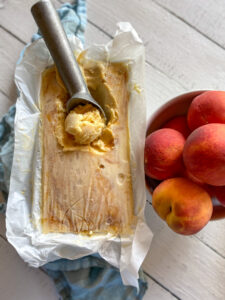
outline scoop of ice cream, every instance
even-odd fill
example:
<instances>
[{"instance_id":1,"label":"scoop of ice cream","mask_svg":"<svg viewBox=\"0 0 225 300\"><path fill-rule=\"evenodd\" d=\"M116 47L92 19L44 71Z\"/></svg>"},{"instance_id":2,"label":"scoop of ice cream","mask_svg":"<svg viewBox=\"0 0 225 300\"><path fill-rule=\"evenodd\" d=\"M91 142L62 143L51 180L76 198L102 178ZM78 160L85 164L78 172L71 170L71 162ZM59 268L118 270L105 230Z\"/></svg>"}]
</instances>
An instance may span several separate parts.
<instances>
[{"instance_id":1,"label":"scoop of ice cream","mask_svg":"<svg viewBox=\"0 0 225 300\"><path fill-rule=\"evenodd\" d=\"M97 108L90 104L86 104L84 105L80 105L74 108L67 116L65 120L65 128L66 132L74 136L75 142L79 144L89 144L99 137L102 133L102 132L105 127L105 119Z\"/></svg>"}]
</instances>

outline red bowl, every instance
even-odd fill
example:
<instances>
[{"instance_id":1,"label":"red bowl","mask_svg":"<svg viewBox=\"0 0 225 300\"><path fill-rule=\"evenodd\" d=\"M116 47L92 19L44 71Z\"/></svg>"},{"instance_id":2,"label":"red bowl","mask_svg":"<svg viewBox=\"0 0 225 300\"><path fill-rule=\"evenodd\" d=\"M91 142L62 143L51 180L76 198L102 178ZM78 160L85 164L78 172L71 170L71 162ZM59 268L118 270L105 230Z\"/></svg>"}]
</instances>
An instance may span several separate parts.
<instances>
[{"instance_id":1,"label":"red bowl","mask_svg":"<svg viewBox=\"0 0 225 300\"><path fill-rule=\"evenodd\" d=\"M174 117L183 115L187 114L190 105L194 98L199 95L206 91L204 89L199 91L195 91L182 94L170 100L160 107L151 117L148 122L147 131L146 136L147 136L156 130L160 129L165 123ZM225 218L225 207L220 204L217 199L213 199L213 207L214 205L213 214L211 220L221 219ZM160 181L153 179L146 176L146 185L151 195L155 188L160 182Z\"/></svg>"}]
</instances>

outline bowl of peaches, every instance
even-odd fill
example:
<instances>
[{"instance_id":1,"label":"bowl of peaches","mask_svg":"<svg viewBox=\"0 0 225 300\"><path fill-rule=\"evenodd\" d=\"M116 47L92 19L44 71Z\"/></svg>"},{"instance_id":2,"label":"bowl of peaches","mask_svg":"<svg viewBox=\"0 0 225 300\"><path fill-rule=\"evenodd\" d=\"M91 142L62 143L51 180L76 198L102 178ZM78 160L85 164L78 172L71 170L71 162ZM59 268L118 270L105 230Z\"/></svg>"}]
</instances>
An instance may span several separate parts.
<instances>
[{"instance_id":1,"label":"bowl of peaches","mask_svg":"<svg viewBox=\"0 0 225 300\"><path fill-rule=\"evenodd\" d=\"M155 211L168 225L172 230L179 234L188 235L194 234L200 231L209 221L225 218L225 91L196 91L184 94L172 99L162 106L150 119L146 135L145 152L145 163L146 184L148 189L152 195L152 204Z\"/></svg>"}]
</instances>

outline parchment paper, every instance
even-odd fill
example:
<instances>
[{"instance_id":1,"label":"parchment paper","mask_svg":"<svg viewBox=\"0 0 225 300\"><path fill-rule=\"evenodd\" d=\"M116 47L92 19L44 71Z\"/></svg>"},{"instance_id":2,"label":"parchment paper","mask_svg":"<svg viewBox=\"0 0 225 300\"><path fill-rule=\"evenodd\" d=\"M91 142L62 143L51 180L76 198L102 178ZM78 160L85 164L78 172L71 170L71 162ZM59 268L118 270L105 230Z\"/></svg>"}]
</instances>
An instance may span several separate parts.
<instances>
[{"instance_id":1,"label":"parchment paper","mask_svg":"<svg viewBox=\"0 0 225 300\"><path fill-rule=\"evenodd\" d=\"M144 211L146 200L144 169L144 148L146 124L146 112L144 92L144 47L142 42L135 31L129 23L118 23L118 29L113 40L105 45L94 45L88 48L86 56L96 60L106 60L112 62L126 62L129 66L129 80L128 84L130 93L129 112L130 148L132 181L135 205L135 215L139 218L134 234L127 237L113 236L109 234L89 237L77 234L62 234L58 233L42 234L40 210L41 200L41 170L42 166L41 157L40 120L39 97L41 78L41 74L46 67L54 64L43 40L41 39L27 46L23 58L17 66L15 74L15 81L19 91L19 95L16 105L15 130L15 147L10 185L10 189L6 215L7 238L25 262L34 267L38 267L48 262L61 258L76 259L89 254L98 252L102 258L120 269L122 279L124 284L138 287L138 271L149 249L152 237L151 231L146 224L144 218ZM78 53L83 50L81 42L74 36L69 36L70 42L74 52Z\"/></svg>"}]
</instances>

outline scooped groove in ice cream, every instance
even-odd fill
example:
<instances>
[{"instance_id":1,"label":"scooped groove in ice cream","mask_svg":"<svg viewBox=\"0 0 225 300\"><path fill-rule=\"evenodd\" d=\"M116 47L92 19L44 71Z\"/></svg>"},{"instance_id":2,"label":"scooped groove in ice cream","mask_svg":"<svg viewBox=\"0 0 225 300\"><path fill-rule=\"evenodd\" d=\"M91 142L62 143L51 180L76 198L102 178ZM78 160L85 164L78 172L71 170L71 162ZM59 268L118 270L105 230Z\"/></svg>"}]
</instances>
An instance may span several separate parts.
<instances>
[{"instance_id":1,"label":"scooped groove in ice cream","mask_svg":"<svg viewBox=\"0 0 225 300\"><path fill-rule=\"evenodd\" d=\"M76 143L82 145L89 144L95 140L101 135L103 130L105 127L105 121L99 110L91 104L86 104L84 105L80 105L74 108L67 116L65 120L65 131L73 136Z\"/></svg>"},{"instance_id":2,"label":"scooped groove in ice cream","mask_svg":"<svg viewBox=\"0 0 225 300\"><path fill-rule=\"evenodd\" d=\"M70 96L67 91L55 67L51 67L45 70L43 74L43 85L42 94L45 98L47 102L48 111L47 118L51 125L59 147L62 147L64 152L91 152L92 154L103 155L119 146L118 137L126 124L127 120L126 112L128 99L127 94L127 90L128 68L126 64L120 63L110 63L103 61L95 61L87 59L84 52L78 58L78 62L90 92L92 96L99 104L103 108L107 118L107 125L103 120L101 114L93 107L94 112L101 115L91 117L92 113L78 113L77 111L67 114L66 104ZM81 123L86 124L85 133L81 135L77 130ZM95 129L93 132L91 120L93 120ZM119 105L121 106L120 118L118 113ZM84 106L75 110L85 110ZM92 137L88 142L87 136ZM127 99L120 103L121 99ZM87 115L87 120L83 121ZM46 97L46 93L49 95ZM86 122L88 120L91 122Z\"/></svg>"}]
</instances>

